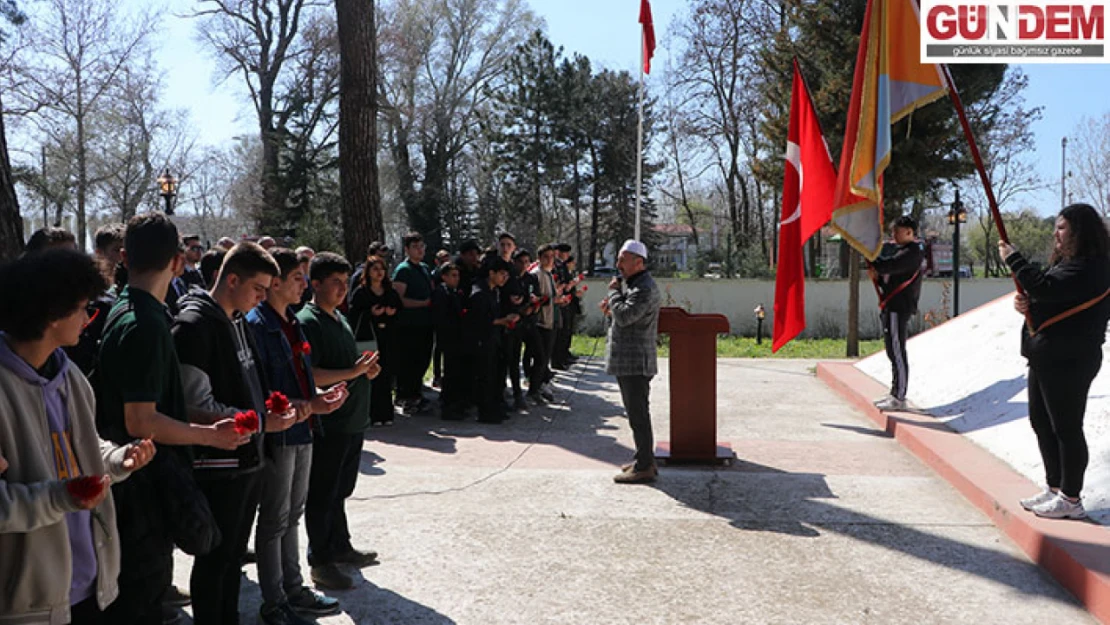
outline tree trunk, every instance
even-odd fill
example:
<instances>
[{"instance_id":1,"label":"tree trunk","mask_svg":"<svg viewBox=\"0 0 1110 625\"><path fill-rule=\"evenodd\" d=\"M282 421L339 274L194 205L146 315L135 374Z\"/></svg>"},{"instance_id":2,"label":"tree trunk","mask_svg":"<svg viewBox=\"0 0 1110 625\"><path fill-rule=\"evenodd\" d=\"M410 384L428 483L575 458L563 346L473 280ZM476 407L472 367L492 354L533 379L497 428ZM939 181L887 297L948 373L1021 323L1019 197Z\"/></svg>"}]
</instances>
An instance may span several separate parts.
<instances>
[{"instance_id":1,"label":"tree trunk","mask_svg":"<svg viewBox=\"0 0 1110 625\"><path fill-rule=\"evenodd\" d=\"M22 218L20 216L17 196L15 192L14 185L6 140L6 135L2 115L0 115L0 260L12 259L22 253L24 246Z\"/></svg>"},{"instance_id":2,"label":"tree trunk","mask_svg":"<svg viewBox=\"0 0 1110 625\"><path fill-rule=\"evenodd\" d=\"M581 226L581 177L578 159L573 162L573 173L574 177L573 190L573 207L575 214L575 229L576 253L579 260L579 270L584 271L580 268L585 264L581 262L583 252Z\"/></svg>"},{"instance_id":3,"label":"tree trunk","mask_svg":"<svg viewBox=\"0 0 1110 625\"><path fill-rule=\"evenodd\" d=\"M88 164L86 140L85 133L84 114L79 112L76 116L76 147L77 173L76 196L76 226L74 234L78 243L78 248L82 251L86 251L86 217L88 190L89 185L88 178ZM81 97L80 84L78 80L77 95L79 111L81 106Z\"/></svg>"},{"instance_id":4,"label":"tree trunk","mask_svg":"<svg viewBox=\"0 0 1110 625\"><path fill-rule=\"evenodd\" d=\"M847 358L857 358L859 354L859 318L860 296L859 292L860 278L860 264L859 253L853 248L849 255L849 297L848 320L846 354Z\"/></svg>"},{"instance_id":5,"label":"tree trunk","mask_svg":"<svg viewBox=\"0 0 1110 625\"><path fill-rule=\"evenodd\" d=\"M591 141L590 157L591 155L591 165L593 173L592 194L590 235L590 243L587 269L592 276L597 257L598 233L600 206L600 194L598 186L598 156L596 148Z\"/></svg>"},{"instance_id":6,"label":"tree trunk","mask_svg":"<svg viewBox=\"0 0 1110 625\"><path fill-rule=\"evenodd\" d=\"M376 81L377 65L374 1L335 0L341 63L339 143L339 167L345 254L353 261L361 258L372 241L384 239L378 180L376 119L378 110Z\"/></svg>"}]
</instances>

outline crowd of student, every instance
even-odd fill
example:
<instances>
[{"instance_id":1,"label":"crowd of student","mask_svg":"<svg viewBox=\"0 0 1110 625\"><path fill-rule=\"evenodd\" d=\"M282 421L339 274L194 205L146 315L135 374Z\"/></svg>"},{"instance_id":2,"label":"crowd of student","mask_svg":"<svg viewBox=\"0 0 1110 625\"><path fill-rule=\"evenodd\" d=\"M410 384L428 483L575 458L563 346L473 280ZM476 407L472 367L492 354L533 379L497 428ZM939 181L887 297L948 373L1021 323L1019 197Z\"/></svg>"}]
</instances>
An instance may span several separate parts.
<instances>
[{"instance_id":1,"label":"crowd of student","mask_svg":"<svg viewBox=\"0 0 1110 625\"><path fill-rule=\"evenodd\" d=\"M237 624L241 572L252 530L263 602L259 616L265 624L301 624L340 610L339 601L307 586L300 570L299 523L304 516L310 577L315 587L334 591L355 586L347 568L377 564L377 554L353 546L344 504L356 486L364 433L372 425L389 425L397 413L414 414L434 408L424 396L424 376L432 362L441 418L500 423L517 411L552 401L552 369L569 368L574 319L581 311L574 260L566 244L542 245L534 256L506 232L487 250L472 240L461 244L456 260L440 250L434 268L424 264L425 243L418 233L403 237L403 260L392 268L390 248L375 242L357 268L335 253L278 247L269 236L256 242L223 240L206 252L198 236L181 236L169 218L155 211L96 232L93 257L77 251L73 235L55 227L34 232L23 256L0 267L0 292L20 295L0 300L0 552L5 591L0 594L0 623L161 624L180 616L175 606L191 601L198 625ZM195 556L188 595L172 585L174 547Z\"/></svg>"}]
</instances>

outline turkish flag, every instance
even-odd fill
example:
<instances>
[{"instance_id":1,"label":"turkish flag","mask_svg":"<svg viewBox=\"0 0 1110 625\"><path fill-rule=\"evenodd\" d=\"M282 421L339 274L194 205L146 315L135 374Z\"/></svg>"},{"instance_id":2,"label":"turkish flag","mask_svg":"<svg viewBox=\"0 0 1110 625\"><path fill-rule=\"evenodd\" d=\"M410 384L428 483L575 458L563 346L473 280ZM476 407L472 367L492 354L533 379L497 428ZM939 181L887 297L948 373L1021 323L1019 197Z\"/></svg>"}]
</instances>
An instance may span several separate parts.
<instances>
[{"instance_id":1,"label":"turkish flag","mask_svg":"<svg viewBox=\"0 0 1110 625\"><path fill-rule=\"evenodd\" d=\"M641 0L641 4L639 20L643 27L642 39L643 51L642 49L643 61L643 72L650 75L651 65L651 61L656 46L652 14L649 0Z\"/></svg>"},{"instance_id":2,"label":"turkish flag","mask_svg":"<svg viewBox=\"0 0 1110 625\"><path fill-rule=\"evenodd\" d=\"M776 352L805 328L803 244L807 240L831 219L833 198L836 182L836 173L811 100L795 60L786 157L774 305L772 350Z\"/></svg>"}]
</instances>

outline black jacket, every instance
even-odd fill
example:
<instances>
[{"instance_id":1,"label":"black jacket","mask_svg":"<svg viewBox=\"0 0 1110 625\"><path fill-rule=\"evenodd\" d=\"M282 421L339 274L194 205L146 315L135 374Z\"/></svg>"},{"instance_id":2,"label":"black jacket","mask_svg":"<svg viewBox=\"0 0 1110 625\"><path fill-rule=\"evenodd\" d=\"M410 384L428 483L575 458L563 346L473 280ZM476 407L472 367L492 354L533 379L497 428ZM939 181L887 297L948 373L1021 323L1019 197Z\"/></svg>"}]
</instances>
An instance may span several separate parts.
<instances>
[{"instance_id":1,"label":"black jacket","mask_svg":"<svg viewBox=\"0 0 1110 625\"><path fill-rule=\"evenodd\" d=\"M1030 299L1029 316L1034 327L1039 328L1046 320L1100 296L1110 289L1110 258L1081 258L1062 261L1044 270L1030 262L1016 252L1005 259L1019 283ZM1022 328L1022 355L1032 360L1045 361L1057 361L1084 358L1101 358L1101 346L1104 342L1107 324L1110 319L1110 297L1106 297L1097 304L1033 334L1027 323Z\"/></svg>"},{"instance_id":2,"label":"black jacket","mask_svg":"<svg viewBox=\"0 0 1110 625\"><path fill-rule=\"evenodd\" d=\"M256 410L261 426L250 442L233 451L198 446L194 448L194 469L198 470L198 477L210 473L222 475L257 471L262 466L266 391L268 385L254 341L244 315L237 315L233 322L206 291L193 291L181 300L181 311L176 318L172 330L179 359L183 369L183 380L188 395L192 384L187 381L190 375L188 368L195 367L206 374L211 385L212 397L218 403L241 411Z\"/></svg>"},{"instance_id":3,"label":"black jacket","mask_svg":"<svg viewBox=\"0 0 1110 625\"><path fill-rule=\"evenodd\" d=\"M494 321L501 317L498 289L490 289L487 283L480 281L473 285L463 323L464 344L470 353L478 353L484 350L494 349L500 344L502 326L494 325Z\"/></svg>"},{"instance_id":4,"label":"black jacket","mask_svg":"<svg viewBox=\"0 0 1110 625\"><path fill-rule=\"evenodd\" d=\"M884 311L911 315L916 313L920 296L925 258L923 247L920 242L914 241L904 245L884 244L883 251L877 259L871 263L879 275L878 285L881 302L885 302Z\"/></svg>"}]
</instances>

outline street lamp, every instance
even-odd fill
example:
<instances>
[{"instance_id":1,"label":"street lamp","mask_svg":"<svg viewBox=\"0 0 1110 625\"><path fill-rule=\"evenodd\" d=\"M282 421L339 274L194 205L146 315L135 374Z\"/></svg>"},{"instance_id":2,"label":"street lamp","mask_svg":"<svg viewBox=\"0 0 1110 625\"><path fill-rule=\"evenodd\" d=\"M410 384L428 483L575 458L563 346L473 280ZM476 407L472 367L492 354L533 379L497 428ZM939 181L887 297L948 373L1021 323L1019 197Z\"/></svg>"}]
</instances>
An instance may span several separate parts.
<instances>
[{"instance_id":1,"label":"street lamp","mask_svg":"<svg viewBox=\"0 0 1110 625\"><path fill-rule=\"evenodd\" d=\"M954 226L952 259L953 269L953 302L954 308L953 317L958 316L959 312L959 301L960 245L960 224L966 223L967 213L960 199L959 189L956 189L954 200L947 215L947 220L949 224Z\"/></svg>"},{"instance_id":2,"label":"street lamp","mask_svg":"<svg viewBox=\"0 0 1110 625\"><path fill-rule=\"evenodd\" d=\"M165 213L168 215L173 215L175 202L178 188L178 179L171 174L167 167L157 180L160 191L160 195L165 199Z\"/></svg>"}]
</instances>

